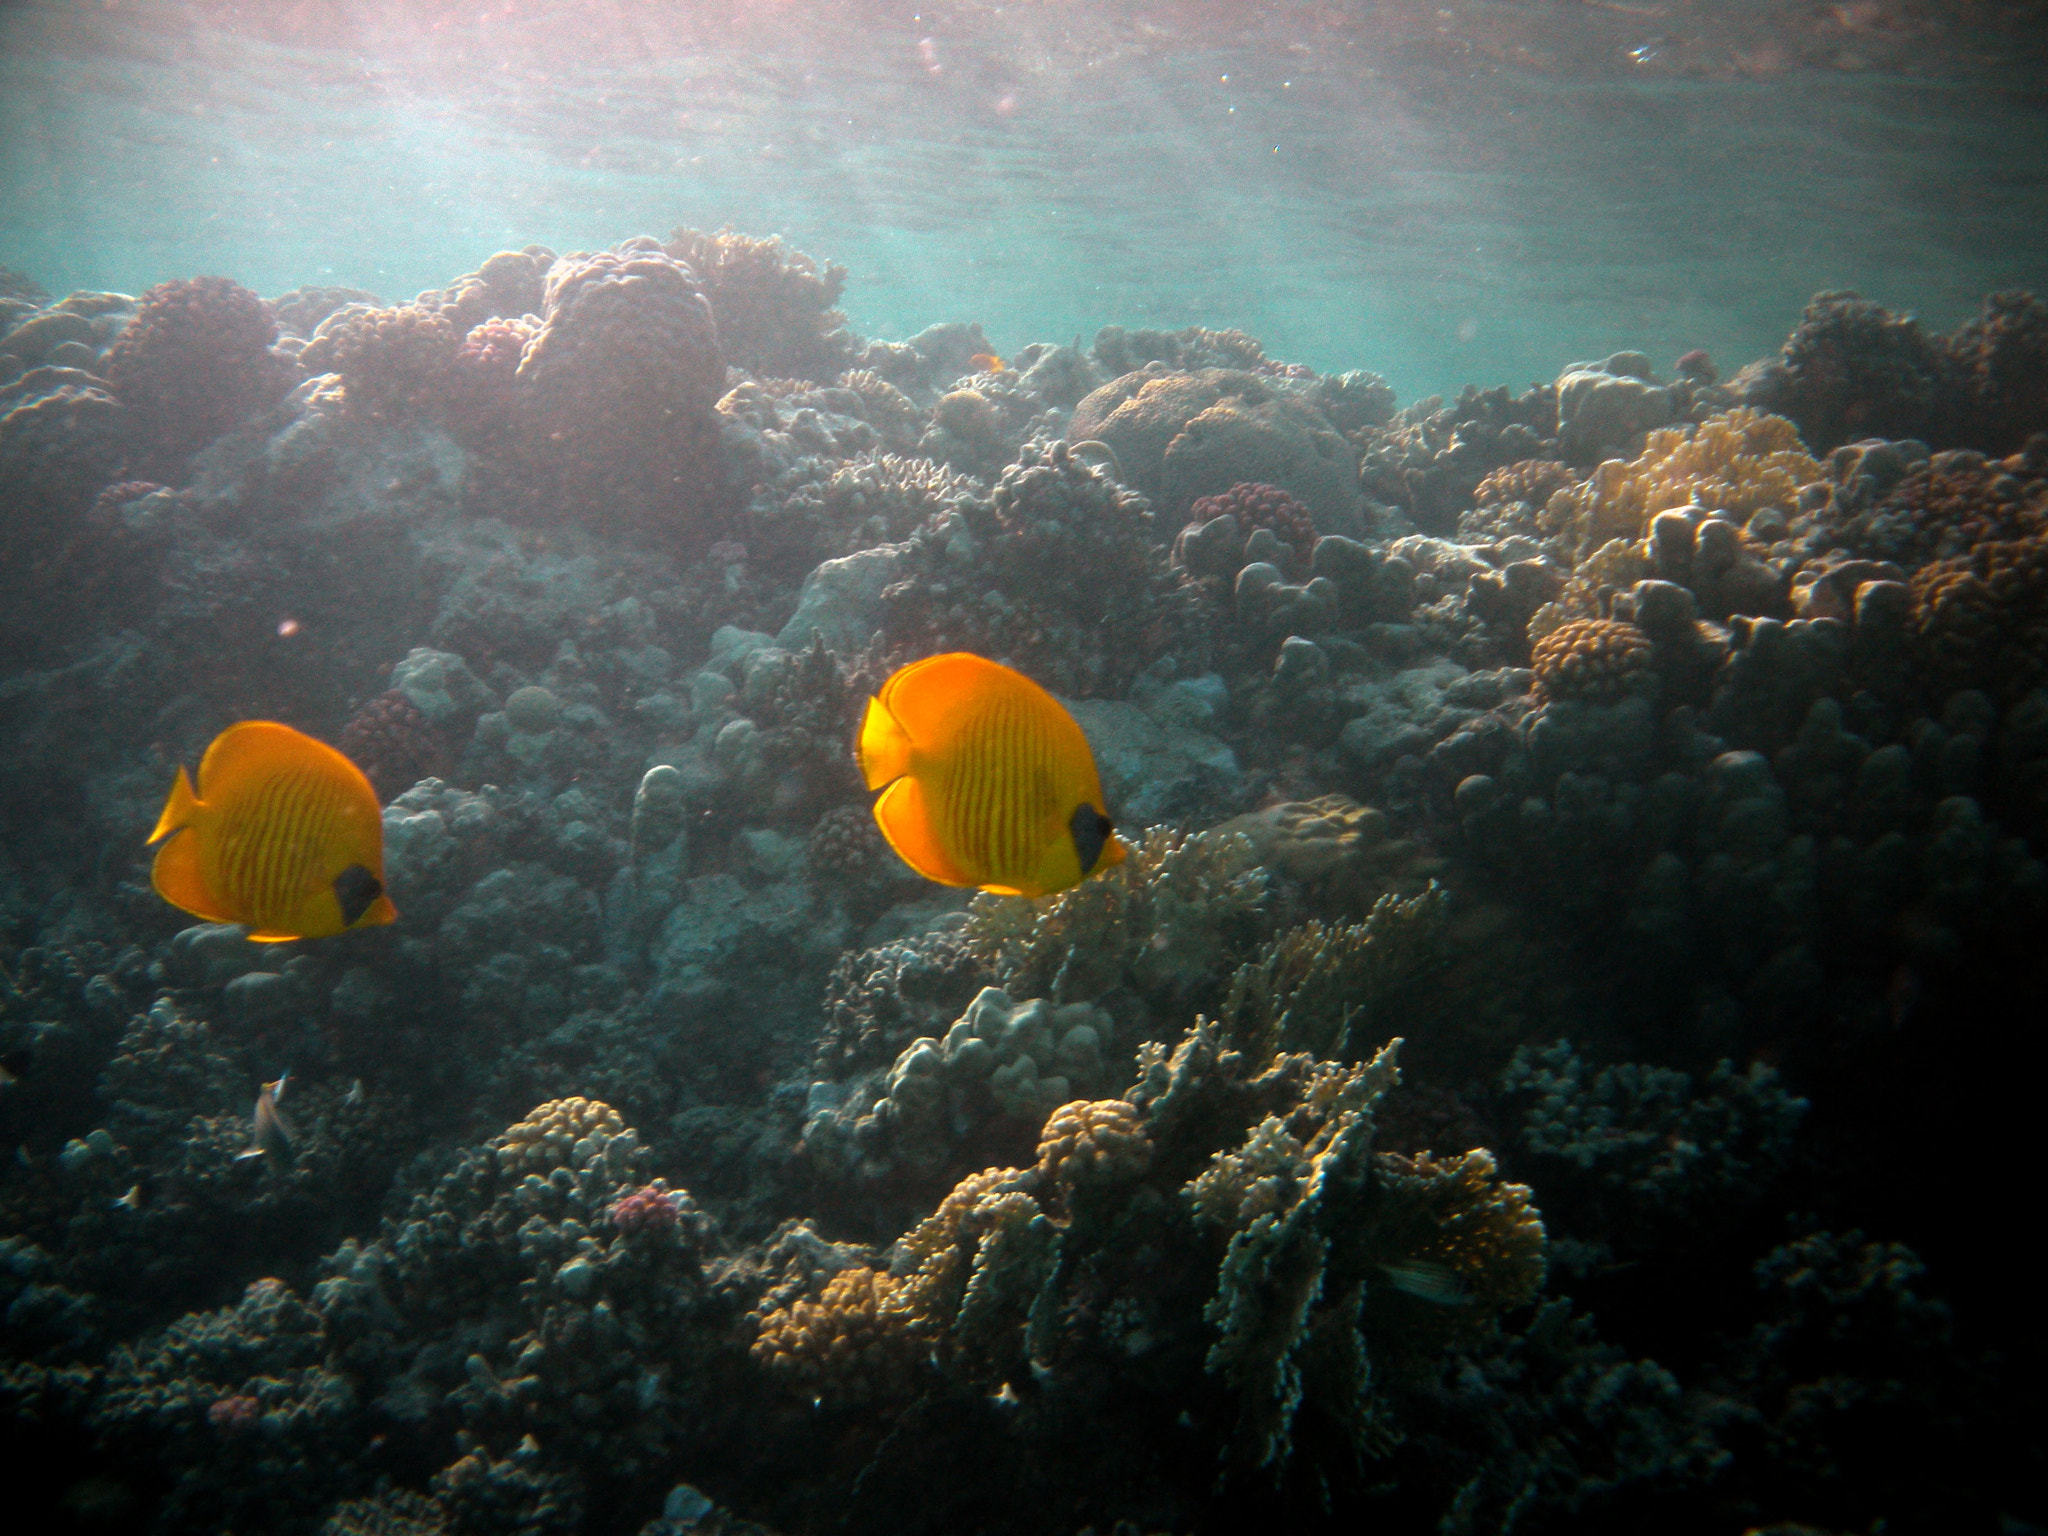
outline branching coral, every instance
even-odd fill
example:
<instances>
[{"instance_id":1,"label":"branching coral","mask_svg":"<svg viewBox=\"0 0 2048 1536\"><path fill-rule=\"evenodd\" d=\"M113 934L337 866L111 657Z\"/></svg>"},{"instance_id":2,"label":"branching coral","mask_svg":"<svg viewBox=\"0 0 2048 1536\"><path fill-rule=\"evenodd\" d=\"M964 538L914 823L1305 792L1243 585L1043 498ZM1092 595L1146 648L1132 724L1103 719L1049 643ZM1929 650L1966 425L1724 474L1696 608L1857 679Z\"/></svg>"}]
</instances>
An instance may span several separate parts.
<instances>
[{"instance_id":1,"label":"branching coral","mask_svg":"<svg viewBox=\"0 0 2048 1536\"><path fill-rule=\"evenodd\" d=\"M1912 574L1911 636L1924 685L1937 699L1959 688L1984 688L2004 704L2020 699L2048 678L2048 532L2028 539L1983 543L1967 554L1936 562Z\"/></svg>"},{"instance_id":2,"label":"branching coral","mask_svg":"<svg viewBox=\"0 0 2048 1536\"><path fill-rule=\"evenodd\" d=\"M1788 1093L1773 1071L1759 1064L1741 1073L1724 1060L1700 1083L1680 1070L1627 1063L1591 1069L1566 1042L1542 1050L1520 1049L1501 1078L1502 1091L1527 1106L1516 1150L1540 1176L1548 1196L1564 1214L1577 1262L1604 1256L1617 1247L1633 1253L1679 1224L1694 1225L1724 1216L1763 1189L1785 1165L1808 1103Z\"/></svg>"},{"instance_id":3,"label":"branching coral","mask_svg":"<svg viewBox=\"0 0 2048 1536\"><path fill-rule=\"evenodd\" d=\"M1203 646L1200 604L1174 577L1156 540L1153 515L1145 499L1056 441L1048 446L1029 443L1002 473L989 499L969 498L929 522L911 538L904 575L883 592L882 630L892 661L961 648L1006 661L1060 692L1081 697L1120 693L1141 669L1173 653L1197 654Z\"/></svg>"},{"instance_id":4,"label":"branching coral","mask_svg":"<svg viewBox=\"0 0 2048 1536\"><path fill-rule=\"evenodd\" d=\"M1791 509L1802 487L1826 479L1826 472L1805 450L1791 421L1739 406L1689 429L1671 428L1650 432L1643 450L1633 461L1609 460L1599 465L1582 484L1553 492L1542 518L1544 527L1561 535L1576 564L1613 539L1634 542L1645 536L1656 513L1692 505L1723 514L1740 526L1764 508Z\"/></svg>"},{"instance_id":5,"label":"branching coral","mask_svg":"<svg viewBox=\"0 0 2048 1536\"><path fill-rule=\"evenodd\" d=\"M1245 943L1267 893L1251 840L1234 833L1187 834L1157 826L1135 841L1129 858L1106 873L1039 902L978 895L970 906L965 938L971 950L1015 992L1063 1001L1094 997L1125 980L1161 1000L1185 999L1220 975L1235 948Z\"/></svg>"},{"instance_id":6,"label":"branching coral","mask_svg":"<svg viewBox=\"0 0 2048 1536\"><path fill-rule=\"evenodd\" d=\"M1286 931L1234 975L1219 1014L1227 1038L1236 1047L1263 1057L1276 1051L1309 1050L1320 1056L1348 1059L1379 1037L1403 992L1443 958L1442 943L1449 914L1449 893L1434 885L1427 893L1405 899L1391 894L1380 897L1363 923L1331 926L1315 920Z\"/></svg>"}]
</instances>

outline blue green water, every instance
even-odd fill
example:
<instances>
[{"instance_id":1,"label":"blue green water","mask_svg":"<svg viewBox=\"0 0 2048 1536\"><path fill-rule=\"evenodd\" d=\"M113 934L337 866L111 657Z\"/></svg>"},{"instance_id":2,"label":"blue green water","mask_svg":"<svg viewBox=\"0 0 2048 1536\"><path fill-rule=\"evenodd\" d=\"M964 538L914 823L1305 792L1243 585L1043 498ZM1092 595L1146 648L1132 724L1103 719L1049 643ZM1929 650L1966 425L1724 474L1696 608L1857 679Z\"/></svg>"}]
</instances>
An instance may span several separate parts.
<instances>
[{"instance_id":1,"label":"blue green water","mask_svg":"<svg viewBox=\"0 0 2048 1536\"><path fill-rule=\"evenodd\" d=\"M1240 326L1287 360L1382 371L1403 397L1553 376L1562 362L1630 346L1659 361L1705 346L1726 369L1774 350L1813 291L1848 286L1946 329L2003 286L2048 286L2048 105L2022 73L1985 68L1952 31L1921 35L1869 5L1776 19L1739 8L1331 5L1201 7L668 5L245 7L124 3L14 5L0 12L0 259L60 293L221 272L271 296L301 284L346 284L398 300L476 267L492 250L537 241L565 251L686 225L774 233L851 271L845 307L856 332L898 338L941 319L980 319L999 348L1090 335L1102 324Z\"/></svg>"}]
</instances>

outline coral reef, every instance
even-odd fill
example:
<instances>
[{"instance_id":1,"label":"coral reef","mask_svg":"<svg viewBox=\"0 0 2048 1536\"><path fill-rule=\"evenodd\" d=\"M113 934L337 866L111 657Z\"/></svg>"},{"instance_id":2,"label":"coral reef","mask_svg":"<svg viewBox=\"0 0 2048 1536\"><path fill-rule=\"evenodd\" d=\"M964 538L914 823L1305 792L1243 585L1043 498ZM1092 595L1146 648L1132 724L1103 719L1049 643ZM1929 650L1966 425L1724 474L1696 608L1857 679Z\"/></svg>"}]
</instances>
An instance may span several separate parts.
<instances>
[{"instance_id":1,"label":"coral reef","mask_svg":"<svg viewBox=\"0 0 2048 1536\"><path fill-rule=\"evenodd\" d=\"M1272 483L1303 503L1323 531L1355 535L1360 532L1355 464L1349 447L1314 406L1311 397L1241 370L1212 367L1173 372L1155 364L1105 384L1077 404L1068 429L1074 441L1099 440L1111 447L1132 484L1159 502L1170 526L1186 521L1194 501L1243 482Z\"/></svg>"},{"instance_id":2,"label":"coral reef","mask_svg":"<svg viewBox=\"0 0 2048 1536\"><path fill-rule=\"evenodd\" d=\"M644 240L611 251L563 257L548 271L540 330L525 347L517 373L530 411L550 424L534 451L572 501L594 508L630 529L688 528L703 518L722 490L712 409L724 387L724 365L709 304L692 270Z\"/></svg>"},{"instance_id":3,"label":"coral reef","mask_svg":"<svg viewBox=\"0 0 2048 1536\"><path fill-rule=\"evenodd\" d=\"M1318 376L1231 330L1124 331L1002 348L967 320L862 344L836 312L846 274L768 239L687 232L591 254L506 250L408 304L322 287L263 302L217 279L125 295L0 293L0 1135L0 1431L39 1472L14 1489L20 1522L54 1528L420 1533L1130 1531L1938 1530L2038 1524L2039 1318L2013 1223L1980 1220L1982 1169L2025 1187L2037 1079L2013 1000L2042 993L2048 845L2048 461L2040 440L2043 307L2005 293L1947 338L1824 295L1776 362L1726 383L1701 354L1661 376L1639 352L1563 366L1548 384L1410 405L1364 370ZM864 701L901 662L955 646L1010 660L1066 694L1132 852L1115 870L1039 902L931 888L879 840L848 751ZM140 843L175 768L242 717L285 718L348 749L378 784L397 925L317 942L267 946L163 908Z\"/></svg>"},{"instance_id":4,"label":"coral reef","mask_svg":"<svg viewBox=\"0 0 2048 1536\"><path fill-rule=\"evenodd\" d=\"M203 277L162 283L143 294L135 316L108 353L103 367L107 387L130 411L141 456L129 467L175 483L187 457L284 392L295 376L269 352L277 327L258 295L225 277Z\"/></svg>"},{"instance_id":5,"label":"coral reef","mask_svg":"<svg viewBox=\"0 0 2048 1536\"><path fill-rule=\"evenodd\" d=\"M755 239L727 228L713 234L682 228L671 235L662 248L694 273L710 301L722 354L728 363L760 376L828 381L838 376L859 349L837 307L846 282L847 270L836 262L820 264L805 254L787 249L780 238Z\"/></svg>"}]
</instances>

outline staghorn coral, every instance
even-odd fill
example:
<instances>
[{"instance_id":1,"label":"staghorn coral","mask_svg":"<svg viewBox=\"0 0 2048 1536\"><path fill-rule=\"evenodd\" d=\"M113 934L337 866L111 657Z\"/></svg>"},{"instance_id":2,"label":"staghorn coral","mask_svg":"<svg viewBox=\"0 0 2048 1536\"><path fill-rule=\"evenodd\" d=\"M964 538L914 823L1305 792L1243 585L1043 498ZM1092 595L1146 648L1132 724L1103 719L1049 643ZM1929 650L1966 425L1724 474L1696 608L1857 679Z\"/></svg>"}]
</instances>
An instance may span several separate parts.
<instances>
[{"instance_id":1,"label":"staghorn coral","mask_svg":"<svg viewBox=\"0 0 2048 1536\"><path fill-rule=\"evenodd\" d=\"M1648 636L1633 624L1607 619L1572 619L1536 641L1532 661L1535 686L1544 698L1609 702L1655 690L1657 677L1652 668L1652 647Z\"/></svg>"},{"instance_id":2,"label":"staghorn coral","mask_svg":"<svg viewBox=\"0 0 2048 1536\"><path fill-rule=\"evenodd\" d=\"M1207 832L1191 835L1157 826L1135 840L1126 861L1100 876L1038 902L978 895L970 904L964 938L970 950L1015 992L1048 997L1058 1002L1094 997L1122 981L1163 1001L1188 998L1217 978L1254 925L1268 892L1253 843L1238 833Z\"/></svg>"},{"instance_id":3,"label":"staghorn coral","mask_svg":"<svg viewBox=\"0 0 2048 1536\"><path fill-rule=\"evenodd\" d=\"M679 228L663 244L664 251L694 272L709 298L721 350L728 363L758 375L822 381L837 377L858 349L837 306L848 276L845 267L829 261L822 265L804 253L788 249L780 236L754 238L726 228L714 234Z\"/></svg>"},{"instance_id":4,"label":"staghorn coral","mask_svg":"<svg viewBox=\"0 0 2048 1536\"><path fill-rule=\"evenodd\" d=\"M274 402L292 381L292 370L269 353L277 328L259 296L224 276L161 282L143 294L136 315L106 355L103 369L107 387L133 415L131 429L142 446L142 460L130 468L176 483L186 458L256 411Z\"/></svg>"}]
</instances>

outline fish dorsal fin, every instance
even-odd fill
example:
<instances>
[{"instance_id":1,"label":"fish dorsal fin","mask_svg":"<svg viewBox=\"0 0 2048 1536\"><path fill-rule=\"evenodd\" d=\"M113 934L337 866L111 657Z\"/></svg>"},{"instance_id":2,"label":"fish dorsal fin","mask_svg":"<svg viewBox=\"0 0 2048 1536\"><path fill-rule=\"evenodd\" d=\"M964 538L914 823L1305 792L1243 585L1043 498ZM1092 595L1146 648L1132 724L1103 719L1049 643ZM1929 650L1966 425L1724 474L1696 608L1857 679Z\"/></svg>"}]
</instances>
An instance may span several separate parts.
<instances>
[{"instance_id":1,"label":"fish dorsal fin","mask_svg":"<svg viewBox=\"0 0 2048 1536\"><path fill-rule=\"evenodd\" d=\"M209 803L216 803L249 779L269 777L299 766L361 780L374 803L375 797L359 767L338 750L280 722L255 720L236 723L222 732L210 745L199 767L199 789Z\"/></svg>"},{"instance_id":2,"label":"fish dorsal fin","mask_svg":"<svg viewBox=\"0 0 2048 1536\"><path fill-rule=\"evenodd\" d=\"M967 712L962 706L996 693L1011 693L1019 687L1020 675L981 656L963 651L931 657L903 668L884 685L879 701L916 746L926 752L939 750L958 731Z\"/></svg>"},{"instance_id":3,"label":"fish dorsal fin","mask_svg":"<svg viewBox=\"0 0 2048 1536\"><path fill-rule=\"evenodd\" d=\"M200 805L184 766L180 765L172 788L158 822L145 842L152 845L173 832L190 824Z\"/></svg>"},{"instance_id":4,"label":"fish dorsal fin","mask_svg":"<svg viewBox=\"0 0 2048 1536\"><path fill-rule=\"evenodd\" d=\"M897 778L880 796L874 806L874 816L887 841L900 857L922 876L949 886L971 886L979 883L976 878L961 869L937 837L923 787L916 778L905 775Z\"/></svg>"}]
</instances>

